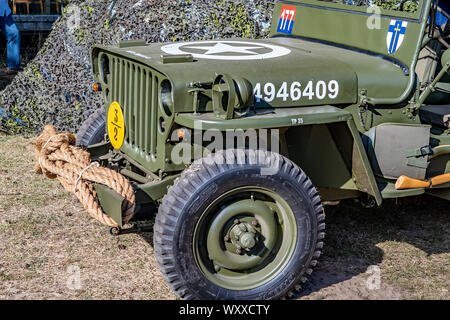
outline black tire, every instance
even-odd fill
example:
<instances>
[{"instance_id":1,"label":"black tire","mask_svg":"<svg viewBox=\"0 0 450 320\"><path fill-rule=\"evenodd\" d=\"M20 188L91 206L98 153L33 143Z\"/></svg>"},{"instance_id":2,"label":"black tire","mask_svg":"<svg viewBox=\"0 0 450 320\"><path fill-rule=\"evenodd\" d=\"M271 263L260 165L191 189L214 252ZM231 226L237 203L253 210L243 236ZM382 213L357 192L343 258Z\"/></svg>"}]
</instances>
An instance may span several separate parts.
<instances>
[{"instance_id":1,"label":"black tire","mask_svg":"<svg viewBox=\"0 0 450 320\"><path fill-rule=\"evenodd\" d=\"M98 109L85 120L79 130L76 137L76 142L78 146L83 146L85 147L102 142L104 138L106 127L106 123L105 110L101 108L102 109Z\"/></svg>"},{"instance_id":2,"label":"black tire","mask_svg":"<svg viewBox=\"0 0 450 320\"><path fill-rule=\"evenodd\" d=\"M271 175L261 175L262 165L258 164L248 152L237 152L233 150L231 154L234 159L233 163L216 164L225 162L223 153L215 154L216 160L220 158L222 162L214 162L211 155L204 161L195 161L175 182L163 199L157 215L154 230L154 248L157 261L161 271L169 285L180 298L187 299L216 300L214 299L241 300L277 299L292 296L293 292L301 289L301 285L311 273L320 255L325 235L325 216L319 195L307 175L295 164L283 156L262 150L264 159L279 159L277 165L278 173ZM291 209L297 225L297 235L293 252L281 271L258 287L242 290L231 290L217 285L207 278L196 261L193 234L201 215L212 201L229 191L249 185L256 185L275 192L282 196Z\"/></svg>"}]
</instances>

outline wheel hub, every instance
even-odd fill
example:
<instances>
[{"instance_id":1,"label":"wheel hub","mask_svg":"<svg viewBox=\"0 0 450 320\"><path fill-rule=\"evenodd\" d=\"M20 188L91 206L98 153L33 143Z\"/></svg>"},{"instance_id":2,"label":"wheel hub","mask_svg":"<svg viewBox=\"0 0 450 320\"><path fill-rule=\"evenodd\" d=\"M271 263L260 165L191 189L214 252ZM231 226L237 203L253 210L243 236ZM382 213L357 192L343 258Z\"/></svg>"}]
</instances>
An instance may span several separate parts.
<instances>
[{"instance_id":1,"label":"wheel hub","mask_svg":"<svg viewBox=\"0 0 450 320\"><path fill-rule=\"evenodd\" d=\"M215 265L232 270L243 270L253 268L262 262L265 258L264 252L271 251L276 242L277 236L277 224L272 209L262 201L246 200L242 200L226 207L220 211L212 222L207 237L207 249L209 257Z\"/></svg>"},{"instance_id":2,"label":"wheel hub","mask_svg":"<svg viewBox=\"0 0 450 320\"><path fill-rule=\"evenodd\" d=\"M231 241L237 250L244 249L245 251L249 251L254 248L258 241L259 241L259 237L257 235L257 230L253 226L246 222L240 222L232 227L230 233L230 237Z\"/></svg>"},{"instance_id":3,"label":"wheel hub","mask_svg":"<svg viewBox=\"0 0 450 320\"><path fill-rule=\"evenodd\" d=\"M233 290L241 290L254 288L268 281L288 263L294 249L297 238L295 217L291 209L282 197L270 190L258 187L246 186L226 192L219 197L205 210L197 224L194 235L194 247L197 263L208 279L219 286Z\"/></svg>"}]
</instances>

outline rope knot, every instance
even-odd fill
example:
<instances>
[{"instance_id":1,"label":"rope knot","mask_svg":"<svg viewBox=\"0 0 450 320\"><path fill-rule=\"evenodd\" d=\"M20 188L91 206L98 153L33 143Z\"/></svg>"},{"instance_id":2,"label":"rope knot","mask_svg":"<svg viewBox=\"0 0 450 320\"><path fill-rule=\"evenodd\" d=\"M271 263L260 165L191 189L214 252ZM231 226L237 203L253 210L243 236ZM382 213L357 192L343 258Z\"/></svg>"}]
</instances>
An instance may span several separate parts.
<instances>
[{"instance_id":1,"label":"rope knot","mask_svg":"<svg viewBox=\"0 0 450 320\"><path fill-rule=\"evenodd\" d=\"M127 223L134 216L135 202L135 195L132 187L129 181L119 173L108 168L103 167L97 162L91 162L89 152L81 148L75 146L76 139L74 135L69 133L57 133L56 129L51 125L47 125L35 142L36 160L35 171L40 174L52 179L57 178L66 190L74 193L91 216L106 225L113 227L119 227L118 223L105 214L99 204L96 192L92 183L104 184L125 198L124 202L125 204L122 209L122 222Z\"/></svg>"}]
</instances>

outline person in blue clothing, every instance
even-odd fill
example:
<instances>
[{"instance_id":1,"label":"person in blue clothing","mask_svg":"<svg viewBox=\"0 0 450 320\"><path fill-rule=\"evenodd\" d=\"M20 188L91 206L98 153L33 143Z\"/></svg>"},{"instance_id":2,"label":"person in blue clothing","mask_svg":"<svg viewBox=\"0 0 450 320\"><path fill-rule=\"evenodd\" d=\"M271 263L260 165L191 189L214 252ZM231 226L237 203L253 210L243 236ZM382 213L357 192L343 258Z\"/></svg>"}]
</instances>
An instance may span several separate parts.
<instances>
[{"instance_id":1,"label":"person in blue clothing","mask_svg":"<svg viewBox=\"0 0 450 320\"><path fill-rule=\"evenodd\" d=\"M10 8L7 0L0 0L0 28L2 32L5 36L7 40L7 65L6 74L16 74L20 69L20 34L18 29L13 20L12 16L12 12Z\"/></svg>"}]
</instances>

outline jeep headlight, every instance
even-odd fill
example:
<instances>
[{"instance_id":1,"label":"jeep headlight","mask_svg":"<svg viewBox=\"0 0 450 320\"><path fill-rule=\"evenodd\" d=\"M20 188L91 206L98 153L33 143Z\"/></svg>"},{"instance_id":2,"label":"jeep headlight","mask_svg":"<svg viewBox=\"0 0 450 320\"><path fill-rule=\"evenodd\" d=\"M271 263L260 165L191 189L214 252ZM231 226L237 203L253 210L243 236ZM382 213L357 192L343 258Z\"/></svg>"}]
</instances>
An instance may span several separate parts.
<instances>
[{"instance_id":1,"label":"jeep headlight","mask_svg":"<svg viewBox=\"0 0 450 320\"><path fill-rule=\"evenodd\" d=\"M213 82L212 91L212 95L213 111L217 117L225 119L232 119L235 115L235 110L241 110L249 106L252 101L253 91L251 83L247 80L243 78L233 78L229 75L223 74L225 75L218 75Z\"/></svg>"},{"instance_id":2,"label":"jeep headlight","mask_svg":"<svg viewBox=\"0 0 450 320\"><path fill-rule=\"evenodd\" d=\"M166 79L161 82L160 89L160 103L162 110L166 117L170 117L172 115L174 108L174 101L173 96L172 85L170 81Z\"/></svg>"}]
</instances>

